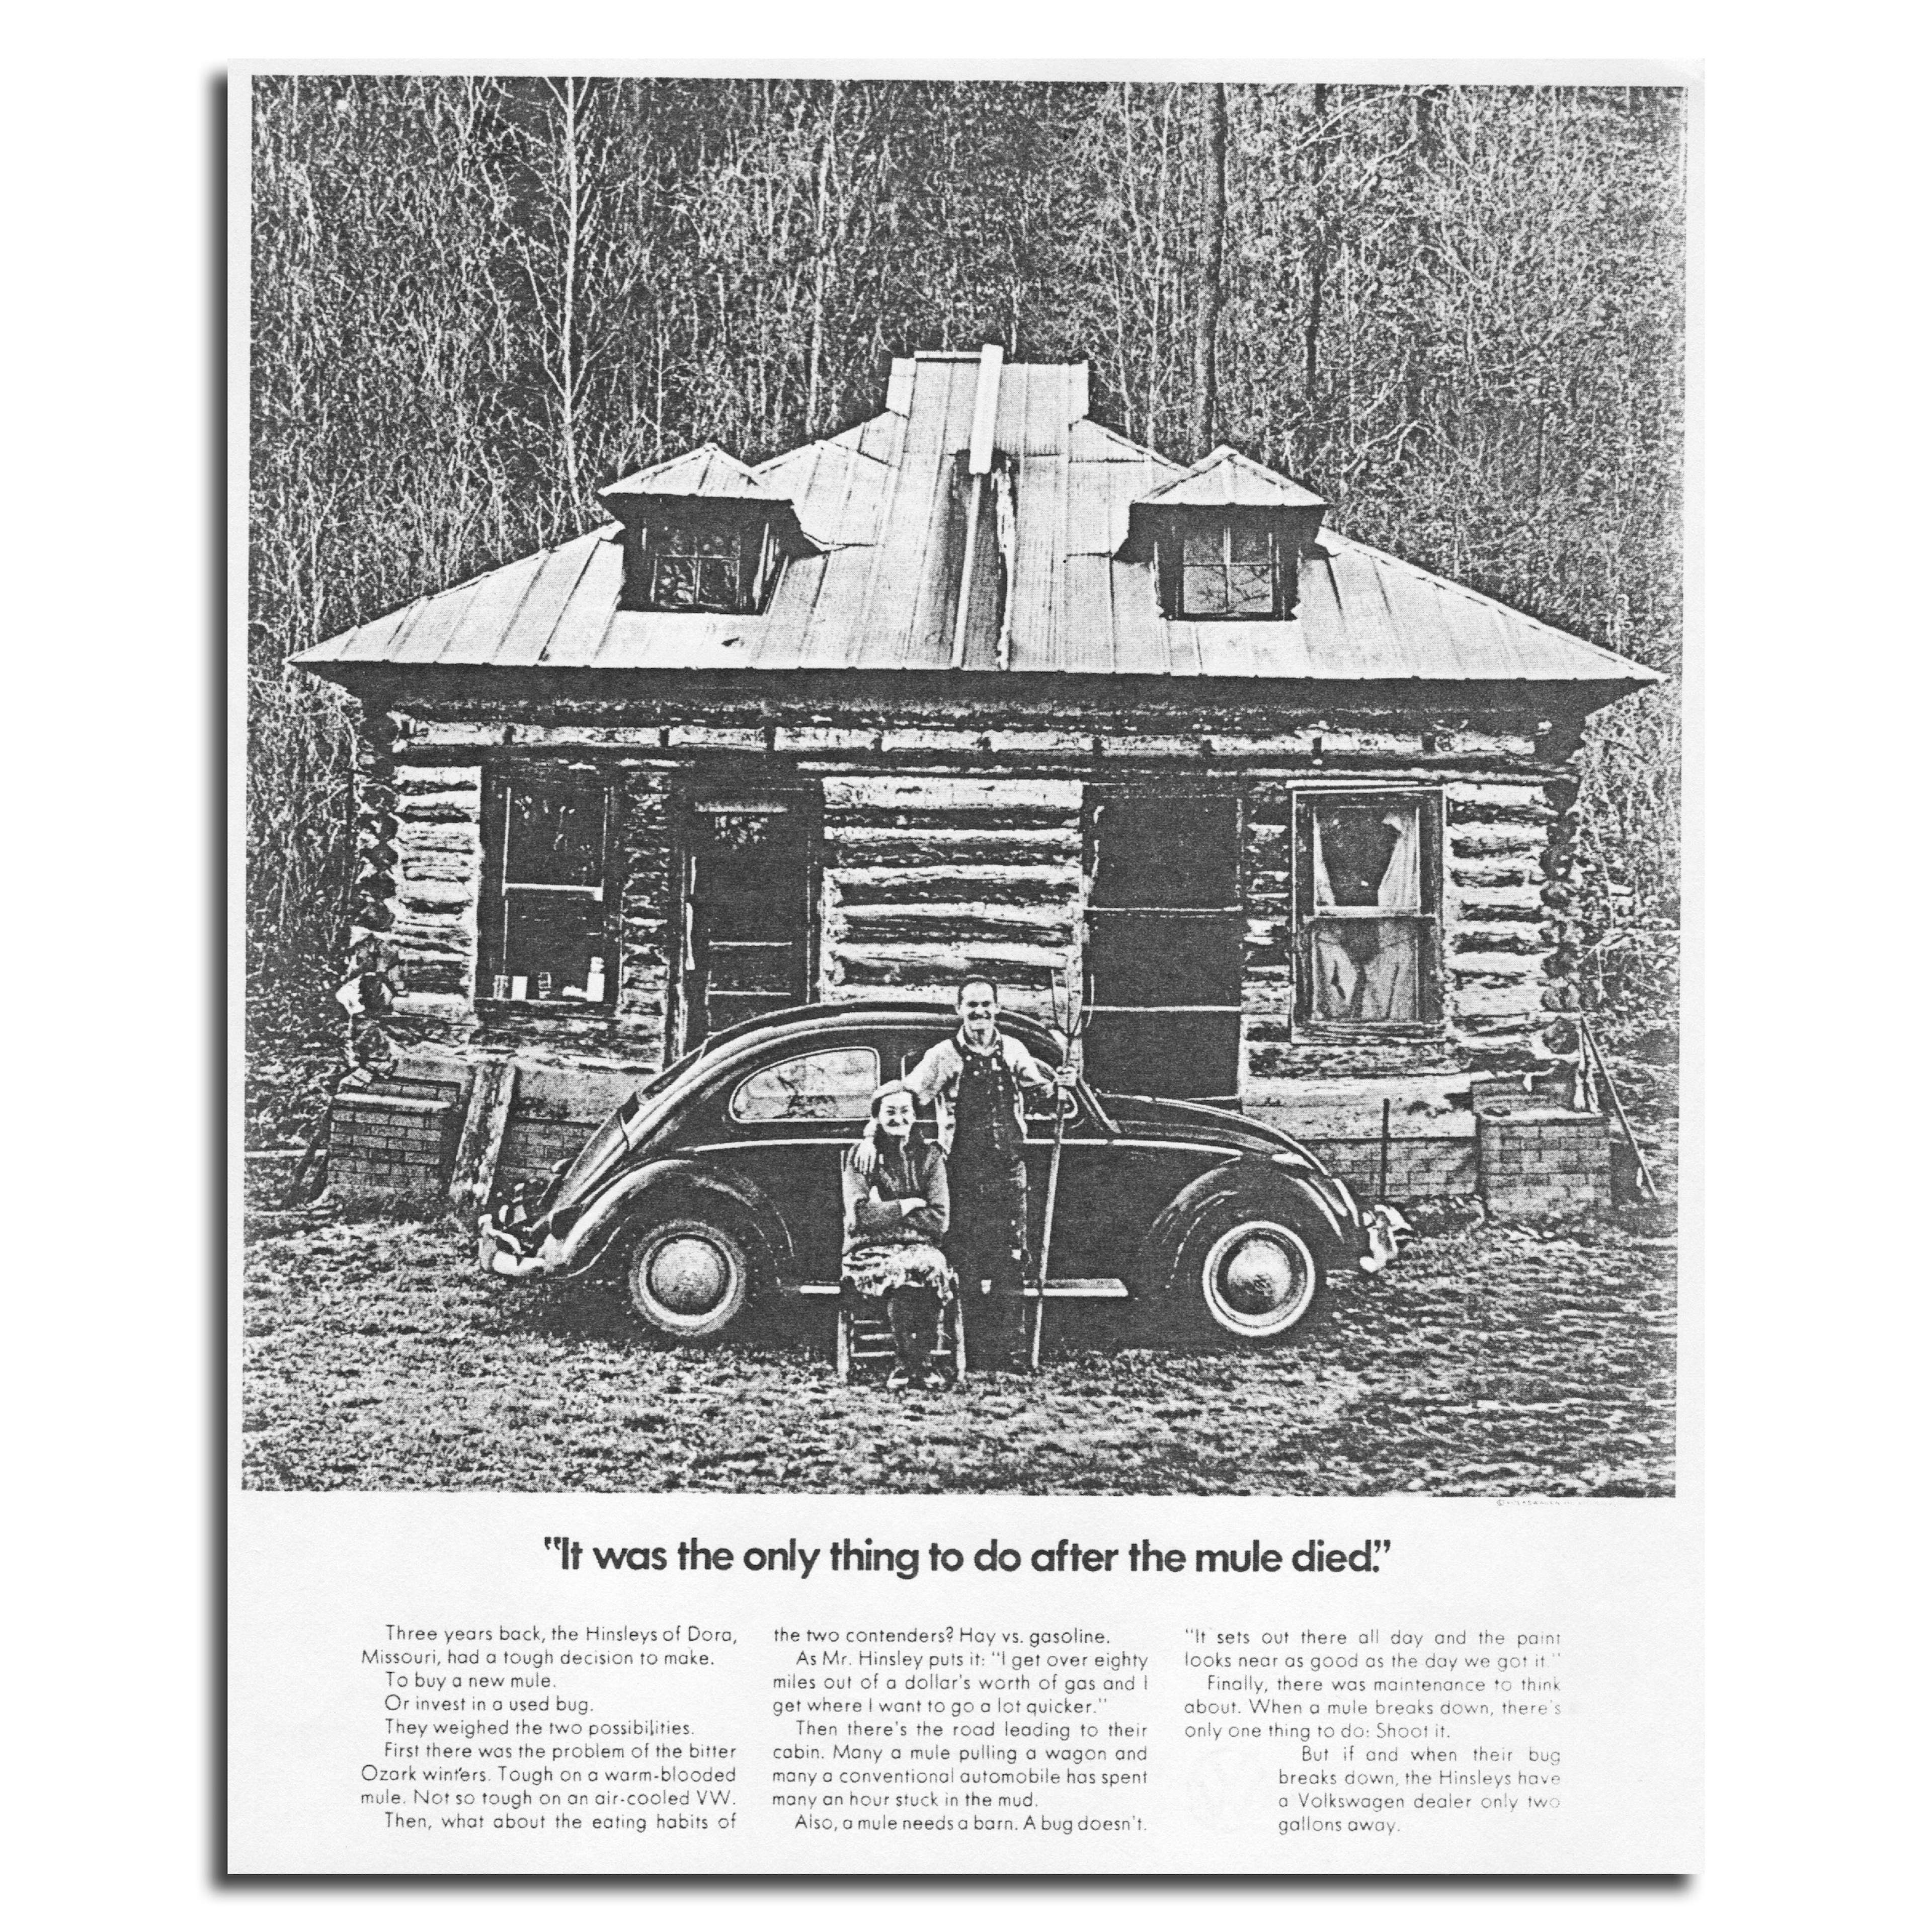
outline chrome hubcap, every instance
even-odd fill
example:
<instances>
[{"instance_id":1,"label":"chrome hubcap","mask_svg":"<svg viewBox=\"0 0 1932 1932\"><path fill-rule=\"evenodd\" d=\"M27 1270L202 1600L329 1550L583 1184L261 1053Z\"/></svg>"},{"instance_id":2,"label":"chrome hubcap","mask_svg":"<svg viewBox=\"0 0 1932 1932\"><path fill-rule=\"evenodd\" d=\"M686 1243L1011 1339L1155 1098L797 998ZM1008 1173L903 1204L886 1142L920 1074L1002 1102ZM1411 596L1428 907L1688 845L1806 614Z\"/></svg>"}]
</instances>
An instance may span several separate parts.
<instances>
[{"instance_id":1,"label":"chrome hubcap","mask_svg":"<svg viewBox=\"0 0 1932 1932\"><path fill-rule=\"evenodd\" d=\"M729 1292L732 1274L730 1260L715 1244L694 1235L681 1235L665 1241L650 1257L646 1276L650 1295L659 1306L680 1315L699 1316L714 1310Z\"/></svg>"},{"instance_id":2,"label":"chrome hubcap","mask_svg":"<svg viewBox=\"0 0 1932 1932\"><path fill-rule=\"evenodd\" d=\"M1280 1309L1292 1298L1297 1290L1296 1271L1288 1257L1277 1244L1262 1238L1248 1240L1232 1253L1225 1265L1222 1292L1231 1306L1240 1312L1262 1316Z\"/></svg>"},{"instance_id":3,"label":"chrome hubcap","mask_svg":"<svg viewBox=\"0 0 1932 1932\"><path fill-rule=\"evenodd\" d=\"M1312 1259L1297 1237L1285 1228L1265 1222L1245 1223L1227 1232L1214 1243L1203 1261L1202 1287L1220 1325L1237 1334L1260 1336L1280 1332L1300 1320L1313 1299L1315 1275Z\"/></svg>"}]
</instances>

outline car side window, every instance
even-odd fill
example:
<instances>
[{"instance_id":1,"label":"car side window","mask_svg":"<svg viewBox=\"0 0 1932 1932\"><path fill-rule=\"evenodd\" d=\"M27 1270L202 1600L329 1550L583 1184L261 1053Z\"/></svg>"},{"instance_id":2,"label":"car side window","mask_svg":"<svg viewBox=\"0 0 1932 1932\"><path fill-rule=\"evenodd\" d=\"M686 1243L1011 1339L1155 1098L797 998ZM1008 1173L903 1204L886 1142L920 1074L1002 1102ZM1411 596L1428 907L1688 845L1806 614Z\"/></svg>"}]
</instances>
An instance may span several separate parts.
<instances>
[{"instance_id":1,"label":"car side window","mask_svg":"<svg viewBox=\"0 0 1932 1932\"><path fill-rule=\"evenodd\" d=\"M867 1118L871 1096L880 1082L879 1056L875 1048L848 1046L802 1056L754 1072L741 1082L732 1096L728 1112L734 1121L747 1124L779 1122L857 1122Z\"/></svg>"}]
</instances>

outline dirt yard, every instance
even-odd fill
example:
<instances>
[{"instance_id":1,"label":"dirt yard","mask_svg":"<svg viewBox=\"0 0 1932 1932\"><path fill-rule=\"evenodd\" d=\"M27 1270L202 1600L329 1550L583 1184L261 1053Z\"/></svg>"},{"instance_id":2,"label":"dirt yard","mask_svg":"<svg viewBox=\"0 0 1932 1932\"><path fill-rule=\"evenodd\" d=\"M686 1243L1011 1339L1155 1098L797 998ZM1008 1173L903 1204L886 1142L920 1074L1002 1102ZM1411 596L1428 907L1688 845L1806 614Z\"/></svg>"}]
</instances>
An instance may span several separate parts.
<instances>
[{"instance_id":1,"label":"dirt yard","mask_svg":"<svg viewBox=\"0 0 1932 1932\"><path fill-rule=\"evenodd\" d=\"M1550 1231L1480 1222L1427 1234L1382 1280L1339 1277L1313 1329L1276 1351L1174 1350L1135 1328L1118 1304L1058 1307L1041 1376L992 1376L940 1396L890 1396L878 1384L841 1384L830 1363L831 1310L812 1304L707 1353L658 1347L607 1287L551 1288L486 1280L449 1225L266 1216L254 1230L245 1280L244 1480L256 1488L329 1489L1231 1494L1658 1495L1674 1484L1675 1245L1636 1216Z\"/></svg>"}]
</instances>

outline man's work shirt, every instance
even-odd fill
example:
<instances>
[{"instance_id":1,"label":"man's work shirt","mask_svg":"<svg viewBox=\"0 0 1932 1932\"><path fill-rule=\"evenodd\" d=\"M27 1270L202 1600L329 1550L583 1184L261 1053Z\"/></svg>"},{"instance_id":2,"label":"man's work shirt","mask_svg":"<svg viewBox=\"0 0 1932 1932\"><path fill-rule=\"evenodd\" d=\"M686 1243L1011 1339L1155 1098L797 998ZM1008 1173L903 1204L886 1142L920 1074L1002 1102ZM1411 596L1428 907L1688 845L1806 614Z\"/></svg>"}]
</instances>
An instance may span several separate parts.
<instances>
[{"instance_id":1,"label":"man's work shirt","mask_svg":"<svg viewBox=\"0 0 1932 1932\"><path fill-rule=\"evenodd\" d=\"M1054 1085L1053 1073L1038 1064L1017 1040L997 1031L993 1042L981 1055L957 1034L936 1043L904 1078L904 1084L921 1100L934 1104L938 1145L949 1156L954 1153L962 1082L968 1055L1005 1078L1000 1083L1010 1093L1011 1141L1016 1154L1024 1136L1024 1090L1046 1090ZM1007 1138L1004 1122L987 1122L998 1141Z\"/></svg>"}]
</instances>

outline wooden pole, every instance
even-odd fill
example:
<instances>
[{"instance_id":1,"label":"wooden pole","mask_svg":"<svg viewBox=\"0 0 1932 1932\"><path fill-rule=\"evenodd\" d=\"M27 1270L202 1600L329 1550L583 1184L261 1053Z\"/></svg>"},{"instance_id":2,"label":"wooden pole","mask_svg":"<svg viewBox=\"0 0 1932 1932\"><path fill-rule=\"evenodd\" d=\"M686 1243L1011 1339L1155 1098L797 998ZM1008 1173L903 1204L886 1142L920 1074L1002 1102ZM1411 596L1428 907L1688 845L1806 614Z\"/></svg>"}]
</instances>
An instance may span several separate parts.
<instances>
[{"instance_id":1,"label":"wooden pole","mask_svg":"<svg viewBox=\"0 0 1932 1932\"><path fill-rule=\"evenodd\" d=\"M1391 1127L1391 1100L1385 1097L1382 1103L1379 1154L1379 1182L1377 1199L1384 1202L1388 1199Z\"/></svg>"},{"instance_id":2,"label":"wooden pole","mask_svg":"<svg viewBox=\"0 0 1932 1932\"><path fill-rule=\"evenodd\" d=\"M1654 1204L1659 1199L1659 1192L1640 1146L1631 1128L1613 1076L1588 1024L1580 1015L1577 1022L1580 1038L1595 1064L1612 1104L1619 1126L1636 1159L1642 1192Z\"/></svg>"}]
</instances>

